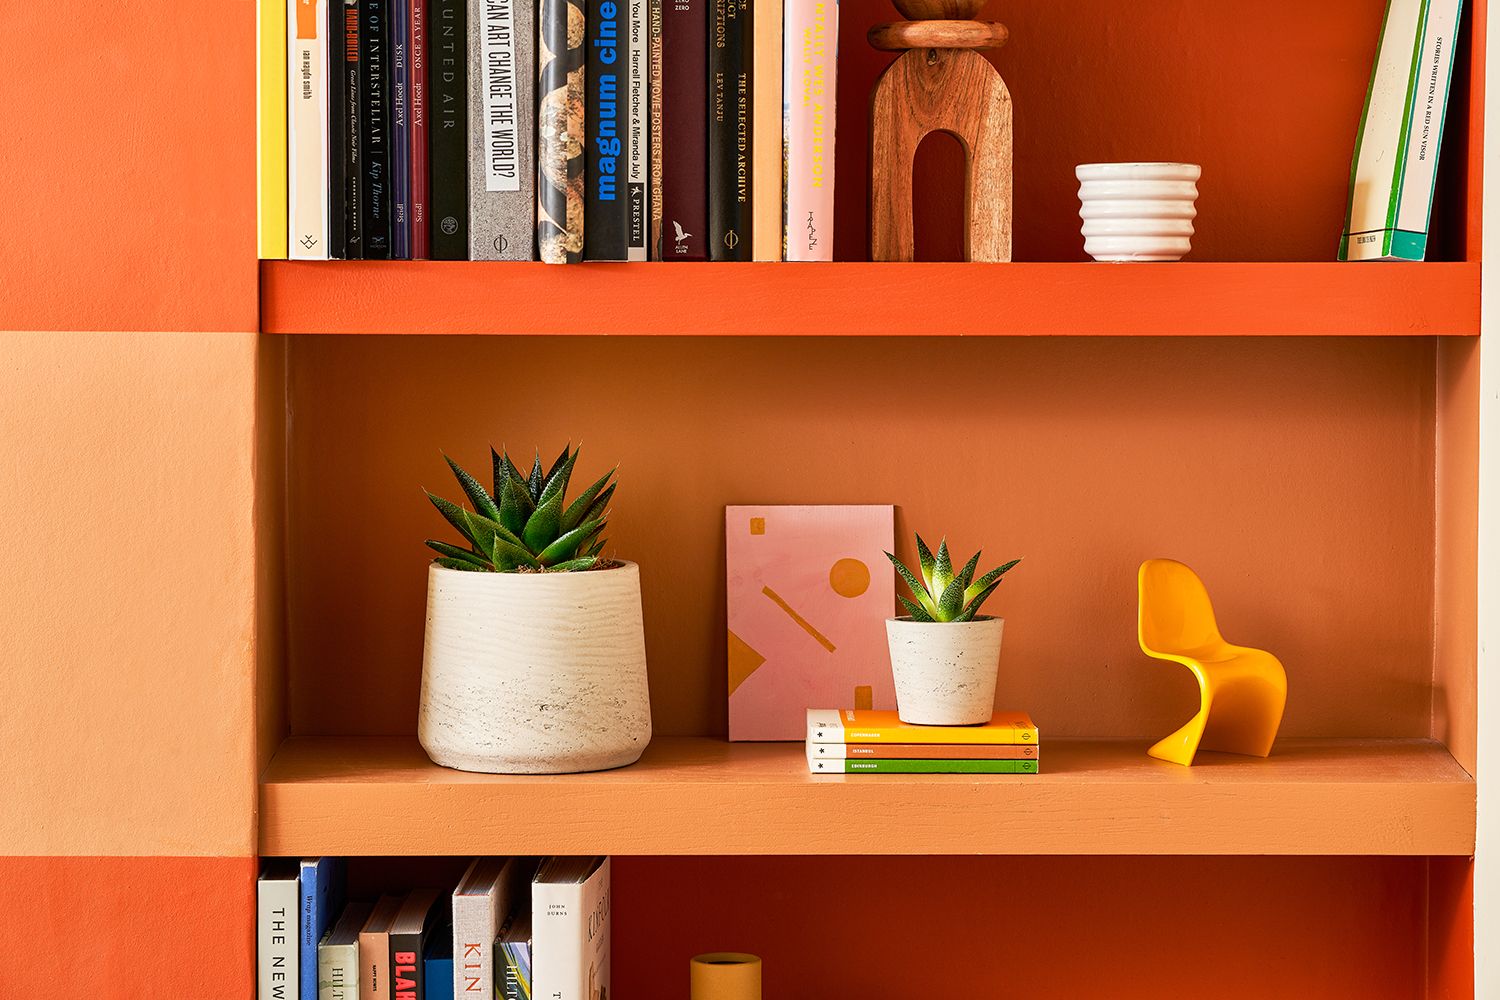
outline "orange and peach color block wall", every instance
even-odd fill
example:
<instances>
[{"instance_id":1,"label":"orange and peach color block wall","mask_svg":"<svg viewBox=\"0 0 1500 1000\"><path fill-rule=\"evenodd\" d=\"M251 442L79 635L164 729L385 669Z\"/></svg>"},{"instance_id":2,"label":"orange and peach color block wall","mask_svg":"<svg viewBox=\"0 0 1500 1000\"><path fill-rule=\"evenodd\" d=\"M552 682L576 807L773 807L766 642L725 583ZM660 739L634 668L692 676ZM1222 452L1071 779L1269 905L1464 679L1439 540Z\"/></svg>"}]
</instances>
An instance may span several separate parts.
<instances>
[{"instance_id":1,"label":"orange and peach color block wall","mask_svg":"<svg viewBox=\"0 0 1500 1000\"><path fill-rule=\"evenodd\" d=\"M93 5L82 20L47 4L0 4L0 34L14 40L0 95L9 112L0 154L0 193L8 218L0 255L0 658L5 681L6 715L0 736L0 911L10 914L12 962L0 995L31 998L209 996L249 996L253 993L255 543L253 462L257 303L254 227L254 4L249 0L209 4Z\"/></svg>"}]
</instances>

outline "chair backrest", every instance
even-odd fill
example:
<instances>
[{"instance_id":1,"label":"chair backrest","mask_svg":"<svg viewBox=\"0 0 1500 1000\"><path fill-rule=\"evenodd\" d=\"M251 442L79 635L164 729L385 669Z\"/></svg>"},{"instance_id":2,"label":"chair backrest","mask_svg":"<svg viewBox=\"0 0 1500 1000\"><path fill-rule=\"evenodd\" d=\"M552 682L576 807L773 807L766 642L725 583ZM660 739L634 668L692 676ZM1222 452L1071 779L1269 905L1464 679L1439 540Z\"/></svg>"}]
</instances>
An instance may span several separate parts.
<instances>
[{"instance_id":1,"label":"chair backrest","mask_svg":"<svg viewBox=\"0 0 1500 1000\"><path fill-rule=\"evenodd\" d=\"M1208 594L1200 578L1185 564L1169 559L1151 559L1141 565L1138 578L1139 600L1138 639L1143 651L1173 653L1202 649L1222 642Z\"/></svg>"}]
</instances>

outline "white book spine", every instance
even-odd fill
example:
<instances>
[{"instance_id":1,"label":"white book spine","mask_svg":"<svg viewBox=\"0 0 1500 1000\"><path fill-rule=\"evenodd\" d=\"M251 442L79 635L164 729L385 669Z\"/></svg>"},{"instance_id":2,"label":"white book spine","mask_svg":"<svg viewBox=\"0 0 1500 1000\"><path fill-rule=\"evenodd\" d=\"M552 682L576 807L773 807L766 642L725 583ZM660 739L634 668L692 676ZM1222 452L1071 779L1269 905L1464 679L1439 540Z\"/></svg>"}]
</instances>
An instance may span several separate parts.
<instances>
[{"instance_id":1,"label":"white book spine","mask_svg":"<svg viewBox=\"0 0 1500 1000\"><path fill-rule=\"evenodd\" d=\"M493 969L494 941L497 933L496 892L480 895L454 895L452 903L453 917L453 992L455 999L490 1000L493 989Z\"/></svg>"},{"instance_id":2,"label":"white book spine","mask_svg":"<svg viewBox=\"0 0 1500 1000\"><path fill-rule=\"evenodd\" d=\"M599 869L584 883L553 884L533 883L533 1000L589 1000L610 995L609 862L606 858Z\"/></svg>"},{"instance_id":3,"label":"white book spine","mask_svg":"<svg viewBox=\"0 0 1500 1000\"><path fill-rule=\"evenodd\" d=\"M318 994L316 1000L358 1000L358 942L335 944L320 944L318 950Z\"/></svg>"},{"instance_id":4,"label":"white book spine","mask_svg":"<svg viewBox=\"0 0 1500 1000\"><path fill-rule=\"evenodd\" d=\"M294 877L287 879L262 879L257 886L257 944L258 1000L298 1000L299 989L298 940L298 880Z\"/></svg>"},{"instance_id":5,"label":"white book spine","mask_svg":"<svg viewBox=\"0 0 1500 1000\"><path fill-rule=\"evenodd\" d=\"M329 145L327 0L288 0L288 184L289 256L294 259L328 259L330 198L329 183Z\"/></svg>"},{"instance_id":6,"label":"white book spine","mask_svg":"<svg viewBox=\"0 0 1500 1000\"><path fill-rule=\"evenodd\" d=\"M807 739L809 743L846 743L844 731L838 710L824 709L826 710L807 709Z\"/></svg>"},{"instance_id":7,"label":"white book spine","mask_svg":"<svg viewBox=\"0 0 1500 1000\"><path fill-rule=\"evenodd\" d=\"M627 0L628 60L627 70L628 100L626 113L627 123L627 154L626 173L627 193L630 216L627 238L627 261L647 261L650 224L650 116L649 17L647 0Z\"/></svg>"},{"instance_id":8,"label":"white book spine","mask_svg":"<svg viewBox=\"0 0 1500 1000\"><path fill-rule=\"evenodd\" d=\"M836 760L848 759L847 744L841 743L818 743L810 740L807 744L807 752L809 757Z\"/></svg>"},{"instance_id":9,"label":"white book spine","mask_svg":"<svg viewBox=\"0 0 1500 1000\"><path fill-rule=\"evenodd\" d=\"M838 0L785 0L783 79L783 119L785 150L785 261L829 261L833 260L837 55L839 8Z\"/></svg>"}]
</instances>

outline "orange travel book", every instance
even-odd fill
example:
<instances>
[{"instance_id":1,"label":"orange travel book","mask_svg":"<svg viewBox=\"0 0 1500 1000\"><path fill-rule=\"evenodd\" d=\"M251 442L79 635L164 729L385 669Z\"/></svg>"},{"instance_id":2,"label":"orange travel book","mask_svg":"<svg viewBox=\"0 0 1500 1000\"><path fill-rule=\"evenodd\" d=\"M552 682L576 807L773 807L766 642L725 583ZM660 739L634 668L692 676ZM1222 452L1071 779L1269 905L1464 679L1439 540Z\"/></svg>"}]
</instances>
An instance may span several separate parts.
<instances>
[{"instance_id":1,"label":"orange travel book","mask_svg":"<svg viewBox=\"0 0 1500 1000\"><path fill-rule=\"evenodd\" d=\"M986 759L995 760L1038 759L1039 747L1034 743L1008 744L854 744L809 742L807 746L810 757L831 759Z\"/></svg>"},{"instance_id":2,"label":"orange travel book","mask_svg":"<svg viewBox=\"0 0 1500 1000\"><path fill-rule=\"evenodd\" d=\"M974 726L931 726L907 724L900 721L896 711L880 710L828 710L808 709L808 743L848 744L1038 744L1039 733L1029 716L1020 712L999 712L986 724Z\"/></svg>"}]
</instances>

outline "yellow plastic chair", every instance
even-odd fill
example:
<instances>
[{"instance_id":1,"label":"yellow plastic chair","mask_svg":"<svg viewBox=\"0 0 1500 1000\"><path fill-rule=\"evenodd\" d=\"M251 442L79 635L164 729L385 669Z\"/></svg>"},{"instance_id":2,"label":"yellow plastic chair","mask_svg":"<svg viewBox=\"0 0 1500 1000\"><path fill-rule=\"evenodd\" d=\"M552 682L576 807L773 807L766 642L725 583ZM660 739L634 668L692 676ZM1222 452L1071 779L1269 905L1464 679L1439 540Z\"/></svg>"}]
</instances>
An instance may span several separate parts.
<instances>
[{"instance_id":1,"label":"yellow plastic chair","mask_svg":"<svg viewBox=\"0 0 1500 1000\"><path fill-rule=\"evenodd\" d=\"M1150 657L1182 663L1197 677L1201 694L1201 709L1185 725L1148 749L1151 757L1191 766L1198 748L1264 757L1269 754L1283 714L1287 691L1285 670L1279 660L1267 651L1230 644L1220 634L1207 591L1200 579L1188 566L1170 559L1151 559L1140 566L1138 636L1141 649Z\"/></svg>"}]
</instances>

